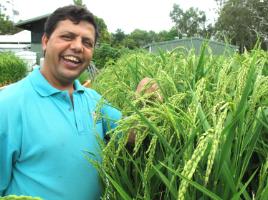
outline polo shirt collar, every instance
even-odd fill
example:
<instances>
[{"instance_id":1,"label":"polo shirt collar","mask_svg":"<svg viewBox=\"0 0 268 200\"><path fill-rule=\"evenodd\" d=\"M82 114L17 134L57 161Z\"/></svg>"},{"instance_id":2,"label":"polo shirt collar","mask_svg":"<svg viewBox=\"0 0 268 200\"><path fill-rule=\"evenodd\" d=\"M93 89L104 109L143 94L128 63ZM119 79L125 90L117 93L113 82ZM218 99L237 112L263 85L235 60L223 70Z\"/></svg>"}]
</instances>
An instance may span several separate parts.
<instances>
[{"instance_id":1,"label":"polo shirt collar","mask_svg":"<svg viewBox=\"0 0 268 200\"><path fill-rule=\"evenodd\" d=\"M62 91L52 86L46 79L42 74L40 71L40 68L37 68L33 70L33 71L30 75L30 80L32 84L34 89L42 96L49 96L62 92ZM74 84L75 91L80 92L84 92L85 90L85 89L80 83L77 79L76 81L75 79Z\"/></svg>"},{"instance_id":2,"label":"polo shirt collar","mask_svg":"<svg viewBox=\"0 0 268 200\"><path fill-rule=\"evenodd\" d=\"M81 85L80 81L76 79L74 82L74 85L75 91L80 92L84 92L85 91L85 87Z\"/></svg>"}]
</instances>

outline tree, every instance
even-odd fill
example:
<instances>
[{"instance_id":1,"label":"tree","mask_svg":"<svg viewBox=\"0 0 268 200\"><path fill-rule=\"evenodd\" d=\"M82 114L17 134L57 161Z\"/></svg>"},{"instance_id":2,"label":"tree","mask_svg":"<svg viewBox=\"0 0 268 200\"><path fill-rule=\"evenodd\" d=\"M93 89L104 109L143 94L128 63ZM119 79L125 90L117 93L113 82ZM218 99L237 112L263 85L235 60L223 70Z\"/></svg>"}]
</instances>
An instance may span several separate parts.
<instances>
[{"instance_id":1,"label":"tree","mask_svg":"<svg viewBox=\"0 0 268 200\"><path fill-rule=\"evenodd\" d=\"M9 20L9 18L2 14L0 14L0 35L9 34L14 34L20 31L20 29L14 26L13 22Z\"/></svg>"},{"instance_id":2,"label":"tree","mask_svg":"<svg viewBox=\"0 0 268 200\"><path fill-rule=\"evenodd\" d=\"M93 59L94 63L98 69L105 67L106 63L110 61L116 61L120 56L120 52L118 48L114 48L109 44L103 43L95 49Z\"/></svg>"},{"instance_id":3,"label":"tree","mask_svg":"<svg viewBox=\"0 0 268 200\"><path fill-rule=\"evenodd\" d=\"M174 40L178 35L178 33L176 27L171 28L169 31L160 31L157 35L157 39L154 41L159 42L163 41Z\"/></svg>"},{"instance_id":4,"label":"tree","mask_svg":"<svg viewBox=\"0 0 268 200\"><path fill-rule=\"evenodd\" d=\"M253 31L257 33L262 39L267 40L268 40L268 0L258 0L260 1L249 0L247 4L252 14L253 22L254 26L252 30Z\"/></svg>"},{"instance_id":5,"label":"tree","mask_svg":"<svg viewBox=\"0 0 268 200\"><path fill-rule=\"evenodd\" d=\"M153 42L152 41L148 32L143 30L137 29L136 29L128 35L124 40L123 42L125 47L132 49L143 47L145 45L151 42Z\"/></svg>"},{"instance_id":6,"label":"tree","mask_svg":"<svg viewBox=\"0 0 268 200\"><path fill-rule=\"evenodd\" d=\"M128 35L123 41L123 45L124 47L132 50L138 48L136 41Z\"/></svg>"},{"instance_id":7,"label":"tree","mask_svg":"<svg viewBox=\"0 0 268 200\"><path fill-rule=\"evenodd\" d=\"M228 0L215 0L215 1L218 6L218 10L221 10L222 8Z\"/></svg>"},{"instance_id":8,"label":"tree","mask_svg":"<svg viewBox=\"0 0 268 200\"><path fill-rule=\"evenodd\" d=\"M111 36L109 32L108 31L107 25L105 23L103 19L96 16L94 16L96 22L98 27L99 35L100 33L99 39L99 43L110 43L111 41Z\"/></svg>"},{"instance_id":9,"label":"tree","mask_svg":"<svg viewBox=\"0 0 268 200\"><path fill-rule=\"evenodd\" d=\"M119 47L123 46L123 42L124 40L127 36L121 29L117 29L114 34L113 32L111 35L111 43L113 47Z\"/></svg>"},{"instance_id":10,"label":"tree","mask_svg":"<svg viewBox=\"0 0 268 200\"><path fill-rule=\"evenodd\" d=\"M230 40L234 44L239 46L241 53L246 49L252 49L259 37L262 43L267 40L268 30L268 21L267 23L268 15L268 0L262 0L258 1L254 0L228 0L223 6L219 13L219 17L216 23L216 28L217 32L216 36L221 39L226 38Z\"/></svg>"},{"instance_id":11,"label":"tree","mask_svg":"<svg viewBox=\"0 0 268 200\"><path fill-rule=\"evenodd\" d=\"M73 0L73 3L78 6L85 6L85 4L83 4L83 0Z\"/></svg>"},{"instance_id":12,"label":"tree","mask_svg":"<svg viewBox=\"0 0 268 200\"><path fill-rule=\"evenodd\" d=\"M173 5L173 10L171 11L170 16L172 20L175 24L175 26L177 30L179 38L181 38L184 36L190 37L197 36L205 36L204 34L206 31L206 24L205 26L206 20L206 16L204 12L205 11L200 11L196 8L190 7L192 8L190 8L184 12L177 3Z\"/></svg>"}]
</instances>

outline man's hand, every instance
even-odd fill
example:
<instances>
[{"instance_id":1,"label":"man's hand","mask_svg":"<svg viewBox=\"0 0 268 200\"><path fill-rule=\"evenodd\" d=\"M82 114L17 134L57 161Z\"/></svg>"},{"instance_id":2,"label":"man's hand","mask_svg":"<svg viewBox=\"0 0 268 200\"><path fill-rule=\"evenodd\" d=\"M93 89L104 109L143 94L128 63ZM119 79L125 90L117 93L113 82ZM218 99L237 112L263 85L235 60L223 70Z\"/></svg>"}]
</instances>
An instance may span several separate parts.
<instances>
[{"instance_id":1,"label":"man's hand","mask_svg":"<svg viewBox=\"0 0 268 200\"><path fill-rule=\"evenodd\" d=\"M136 90L136 93L140 95L149 94L150 94L155 97L155 98L161 102L163 101L163 97L160 95L159 90L160 90L158 85L155 80L152 79L148 77L146 77L142 79L139 83Z\"/></svg>"},{"instance_id":2,"label":"man's hand","mask_svg":"<svg viewBox=\"0 0 268 200\"><path fill-rule=\"evenodd\" d=\"M140 95L149 94L147 95L152 95L153 98L161 102L163 102L163 97L160 95L159 90L160 90L158 85L155 80L152 79L148 77L144 77L139 83L136 90L136 94ZM133 145L135 144L136 134L133 128L129 133L128 140L128 144Z\"/></svg>"}]
</instances>

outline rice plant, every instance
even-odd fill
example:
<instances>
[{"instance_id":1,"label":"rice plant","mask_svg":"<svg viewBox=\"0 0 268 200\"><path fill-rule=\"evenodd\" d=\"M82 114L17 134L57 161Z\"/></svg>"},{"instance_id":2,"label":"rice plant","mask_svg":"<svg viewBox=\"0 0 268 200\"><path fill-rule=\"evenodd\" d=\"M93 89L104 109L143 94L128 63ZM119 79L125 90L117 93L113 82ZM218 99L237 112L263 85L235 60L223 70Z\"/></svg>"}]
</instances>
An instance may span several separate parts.
<instances>
[{"instance_id":1,"label":"rice plant","mask_svg":"<svg viewBox=\"0 0 268 200\"><path fill-rule=\"evenodd\" d=\"M99 92L111 103L122 110L124 116L116 129L109 132L110 140L107 144L102 145L102 163L94 163L100 173L104 186L103 199L149 199L166 199L200 199L204 200L209 199L258 199L263 200L268 198L268 186L267 182L268 156L268 78L267 73L268 53L256 48L251 52L246 52L242 55L236 54L229 56L213 56L204 49L199 56L192 51L187 52L177 48L171 52L159 52L159 54L137 53L127 55L103 69L96 79L93 86ZM158 83L163 101L159 101L153 94L136 95L135 90L139 82L144 77L149 77ZM127 145L128 133L132 131L136 132L136 141L134 146Z\"/></svg>"}]
</instances>

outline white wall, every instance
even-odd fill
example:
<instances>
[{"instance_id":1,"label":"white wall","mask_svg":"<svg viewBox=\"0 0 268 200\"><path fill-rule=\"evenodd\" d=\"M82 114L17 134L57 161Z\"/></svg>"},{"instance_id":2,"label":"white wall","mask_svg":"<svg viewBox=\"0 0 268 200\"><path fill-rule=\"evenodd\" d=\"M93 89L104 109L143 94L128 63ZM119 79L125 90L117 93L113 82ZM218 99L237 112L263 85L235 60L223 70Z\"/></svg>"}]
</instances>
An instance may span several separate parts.
<instances>
[{"instance_id":1,"label":"white wall","mask_svg":"<svg viewBox=\"0 0 268 200\"><path fill-rule=\"evenodd\" d=\"M32 71L33 70L33 66L37 65L36 64L36 56L37 58L36 52L28 51L19 51L21 52L17 52L14 54L23 60L27 63L28 71Z\"/></svg>"}]
</instances>

